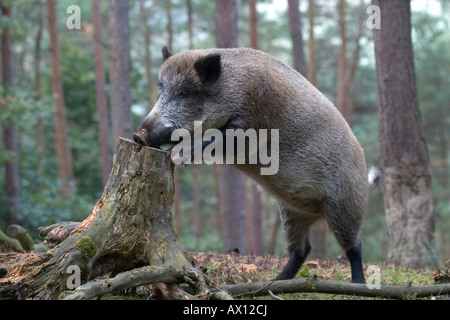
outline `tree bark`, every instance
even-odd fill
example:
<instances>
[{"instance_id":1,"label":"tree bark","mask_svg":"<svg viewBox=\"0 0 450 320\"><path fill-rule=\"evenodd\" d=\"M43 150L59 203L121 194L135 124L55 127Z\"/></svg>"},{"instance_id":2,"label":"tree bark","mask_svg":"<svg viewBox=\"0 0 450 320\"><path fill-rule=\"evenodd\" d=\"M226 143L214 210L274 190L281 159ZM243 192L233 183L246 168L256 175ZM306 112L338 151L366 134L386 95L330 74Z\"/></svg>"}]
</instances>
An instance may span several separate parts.
<instances>
[{"instance_id":1,"label":"tree bark","mask_svg":"<svg viewBox=\"0 0 450 320\"><path fill-rule=\"evenodd\" d=\"M358 65L361 46L360 45L360 40L363 34L364 29L365 15L365 11L362 12L359 22L358 31L355 38L355 46L352 55L351 59L348 64L348 69L345 76L345 86L347 91L346 96L347 100L345 106L346 119L350 127L354 126L353 125L353 117L355 106L355 95L353 92L356 77L356 73Z\"/></svg>"},{"instance_id":2,"label":"tree bark","mask_svg":"<svg viewBox=\"0 0 450 320\"><path fill-rule=\"evenodd\" d=\"M252 198L251 219L251 232L253 255L263 255L264 251L263 241L262 226L262 212L263 206L261 197L261 193L257 186L255 182L251 182L251 187L253 199Z\"/></svg>"},{"instance_id":3,"label":"tree bark","mask_svg":"<svg viewBox=\"0 0 450 320\"><path fill-rule=\"evenodd\" d=\"M264 251L263 248L262 225L262 208L261 193L259 191L255 182L252 182L251 185L250 193L252 197L252 204L249 209L250 223L250 229L249 227L251 241L248 241L249 247L251 243L251 250L252 254L257 255L262 255ZM249 33L251 47L258 50L258 23L257 0L247 0L250 11L249 19L250 35Z\"/></svg>"},{"instance_id":4,"label":"tree bark","mask_svg":"<svg viewBox=\"0 0 450 320\"><path fill-rule=\"evenodd\" d=\"M347 113L347 104L348 90L346 80L347 64L347 60L346 56L347 52L347 40L345 18L345 0L339 0L338 8L339 16L339 32L341 43L338 59L337 84L337 89L335 105L340 112L348 123L350 119Z\"/></svg>"},{"instance_id":5,"label":"tree bark","mask_svg":"<svg viewBox=\"0 0 450 320\"><path fill-rule=\"evenodd\" d=\"M108 21L109 43L110 84L111 88L110 93L110 102L113 140L119 137L131 138L134 131L131 110L132 99L131 94L130 62L129 29L128 15L129 5L128 0L108 0Z\"/></svg>"},{"instance_id":6,"label":"tree bark","mask_svg":"<svg viewBox=\"0 0 450 320\"><path fill-rule=\"evenodd\" d=\"M301 15L299 9L300 0L288 0L288 8L289 24L290 32L292 40L293 47L294 67L299 72L306 77L308 76L308 68L306 63L306 59L304 51L304 43L302 33L302 26Z\"/></svg>"},{"instance_id":7,"label":"tree bark","mask_svg":"<svg viewBox=\"0 0 450 320\"><path fill-rule=\"evenodd\" d=\"M238 16L237 5L236 0L215 0L216 8L215 18L216 24L216 39L218 48L231 48L238 47L238 29L237 22Z\"/></svg>"},{"instance_id":8,"label":"tree bark","mask_svg":"<svg viewBox=\"0 0 450 320\"><path fill-rule=\"evenodd\" d=\"M256 6L257 4L257 0L248 0L249 12L250 10L249 19L249 25L250 33L249 31L250 43L250 47L255 49L259 49L258 42L259 38L258 37L258 14Z\"/></svg>"},{"instance_id":9,"label":"tree bark","mask_svg":"<svg viewBox=\"0 0 450 320\"><path fill-rule=\"evenodd\" d=\"M194 49L194 45L193 38L194 37L193 30L193 12L192 1L190 0L186 0L187 9L188 25L187 24L188 29L189 47L190 50Z\"/></svg>"},{"instance_id":10,"label":"tree bark","mask_svg":"<svg viewBox=\"0 0 450 320\"><path fill-rule=\"evenodd\" d=\"M57 5L56 0L47 0L47 13L48 27L50 39L50 60L51 68L52 90L53 100L55 108L55 147L58 164L59 177L63 184L60 191L63 198L72 192L74 186L74 176L72 164L72 157L69 144L67 129L65 105L62 83L60 69L60 55L58 33L57 12L56 7Z\"/></svg>"},{"instance_id":11,"label":"tree bark","mask_svg":"<svg viewBox=\"0 0 450 320\"><path fill-rule=\"evenodd\" d=\"M184 282L188 281L197 293L206 289L206 281L193 258L188 254L176 236L172 224L171 208L173 200L173 165L169 153L154 149L139 146L126 139L118 139L112 172L101 198L94 207L90 215L71 232L67 239L43 254L0 254L0 299L25 299L29 297L40 299L55 299L67 287L70 276L69 267L77 265L81 273L81 280L85 282L96 277L112 272L116 273L145 266L149 266L163 273L164 268L175 269L176 274L170 283ZM162 278L158 281L166 281Z\"/></svg>"},{"instance_id":12,"label":"tree bark","mask_svg":"<svg viewBox=\"0 0 450 320\"><path fill-rule=\"evenodd\" d=\"M308 50L309 48L308 55L308 62L309 66L308 71L308 78L311 83L315 86L317 86L317 71L316 50L314 32L314 23L315 25L314 18L314 0L308 0L308 13L309 29Z\"/></svg>"},{"instance_id":13,"label":"tree bark","mask_svg":"<svg viewBox=\"0 0 450 320\"><path fill-rule=\"evenodd\" d=\"M220 197L220 221L222 228L222 236L225 252L232 251L237 251L241 253L247 253L247 245L245 227L245 213L244 188L242 174L236 169L229 165L221 165L219 169ZM238 46L238 29L237 22L238 17L237 4L235 0L216 0L216 35L217 47L222 48L232 48Z\"/></svg>"},{"instance_id":14,"label":"tree bark","mask_svg":"<svg viewBox=\"0 0 450 320\"><path fill-rule=\"evenodd\" d=\"M109 138L109 131L108 110L105 89L105 76L103 56L102 33L102 22L100 8L101 0L94 0L92 3L92 17L94 28L94 53L96 82L96 91L97 105L99 120L99 140L101 152L103 186L107 183L111 170L112 162Z\"/></svg>"},{"instance_id":15,"label":"tree bark","mask_svg":"<svg viewBox=\"0 0 450 320\"><path fill-rule=\"evenodd\" d=\"M37 7L37 31L35 40L34 61L34 83L35 97L34 99L36 104L40 103L42 96L41 83L41 50L42 38L44 26L44 13L43 6L45 5L43 1L38 1L36 5ZM44 134L44 127L42 114L38 114L36 122L36 138L37 160L37 171L38 175L42 175L44 168L45 143Z\"/></svg>"},{"instance_id":16,"label":"tree bark","mask_svg":"<svg viewBox=\"0 0 450 320\"><path fill-rule=\"evenodd\" d=\"M8 224L18 224L20 208L20 180L18 160L18 130L12 121L3 125L3 137L5 149L13 156L5 162L5 186L7 198L8 216ZM5 89L4 93L6 98L9 96L9 91L12 87L14 82L14 76L13 69L14 65L13 60L13 55L10 31L10 26L5 26L2 31L1 38L1 55L2 61L1 65L2 73L2 83ZM1 10L4 18L11 19L12 10L11 9L11 3L5 5L4 1L0 1ZM7 24L12 24L9 20Z\"/></svg>"},{"instance_id":17,"label":"tree bark","mask_svg":"<svg viewBox=\"0 0 450 320\"><path fill-rule=\"evenodd\" d=\"M171 0L164 0L165 2L165 6L167 22L167 37L168 35L167 42L167 46L169 50L169 52L173 52L173 31L172 12L172 4Z\"/></svg>"},{"instance_id":18,"label":"tree bark","mask_svg":"<svg viewBox=\"0 0 450 320\"><path fill-rule=\"evenodd\" d=\"M152 56L150 48L151 43L152 33L150 26L148 25L148 21L150 14L150 9L145 6L146 0L140 0L140 15L143 35L144 41L144 61L146 77L148 94L149 110L150 112L156 100L156 89L153 83L152 72Z\"/></svg>"},{"instance_id":19,"label":"tree bark","mask_svg":"<svg viewBox=\"0 0 450 320\"><path fill-rule=\"evenodd\" d=\"M379 106L379 133L381 162L384 173L384 200L389 242L388 257L390 261L412 267L417 267L435 262L434 233L434 209L431 172L428 155L420 118L416 86L412 43L411 39L410 4L409 0L390 1L386 0L378 0L373 3L379 6L383 15L381 22L381 30L374 29L375 48Z\"/></svg>"},{"instance_id":20,"label":"tree bark","mask_svg":"<svg viewBox=\"0 0 450 320\"><path fill-rule=\"evenodd\" d=\"M200 180L200 169L199 165L193 165L193 190L194 224L194 229L195 243L197 248L199 248L200 244L202 225L201 203Z\"/></svg>"},{"instance_id":21,"label":"tree bark","mask_svg":"<svg viewBox=\"0 0 450 320\"><path fill-rule=\"evenodd\" d=\"M223 248L224 252L238 252L242 254L246 254L248 249L245 226L245 212L244 189L242 174L236 169L228 165L222 165L220 168L220 201L221 205L220 210L220 214L222 227L223 241Z\"/></svg>"},{"instance_id":22,"label":"tree bark","mask_svg":"<svg viewBox=\"0 0 450 320\"><path fill-rule=\"evenodd\" d=\"M314 14L314 10L315 0L308 0L308 12L307 14L309 23L308 54L308 80L315 86L317 86L317 71L316 50L314 32ZM327 230L326 222L322 220L318 221L311 227L309 239L311 244L311 251L308 257L310 259L324 258L326 252Z\"/></svg>"}]
</instances>

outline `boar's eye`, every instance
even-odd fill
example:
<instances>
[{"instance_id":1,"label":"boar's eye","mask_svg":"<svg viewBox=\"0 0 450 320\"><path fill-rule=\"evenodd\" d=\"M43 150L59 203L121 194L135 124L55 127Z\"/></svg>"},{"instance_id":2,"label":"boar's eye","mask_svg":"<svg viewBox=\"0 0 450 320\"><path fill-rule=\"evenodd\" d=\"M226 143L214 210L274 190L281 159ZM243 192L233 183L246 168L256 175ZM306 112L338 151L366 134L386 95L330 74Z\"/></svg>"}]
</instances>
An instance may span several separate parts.
<instances>
[{"instance_id":1,"label":"boar's eye","mask_svg":"<svg viewBox=\"0 0 450 320\"><path fill-rule=\"evenodd\" d=\"M187 89L184 89L182 90L178 93L179 97L187 97L191 95L191 91Z\"/></svg>"}]
</instances>

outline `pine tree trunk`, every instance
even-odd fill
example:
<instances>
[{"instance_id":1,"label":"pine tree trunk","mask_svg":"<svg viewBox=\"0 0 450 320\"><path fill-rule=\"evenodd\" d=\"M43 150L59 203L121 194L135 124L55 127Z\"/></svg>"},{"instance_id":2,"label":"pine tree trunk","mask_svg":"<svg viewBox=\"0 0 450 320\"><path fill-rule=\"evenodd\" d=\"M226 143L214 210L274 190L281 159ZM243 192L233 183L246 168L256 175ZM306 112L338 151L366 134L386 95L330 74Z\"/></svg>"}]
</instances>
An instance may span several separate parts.
<instances>
[{"instance_id":1,"label":"pine tree trunk","mask_svg":"<svg viewBox=\"0 0 450 320\"><path fill-rule=\"evenodd\" d=\"M41 50L42 40L44 25L44 10L43 6L46 5L42 2L37 2L37 32L35 40L34 61L34 80L35 102L37 106L42 98L41 81ZM44 166L44 157L46 148L44 136L44 129L43 116L39 113L36 120L36 138L37 160L37 172L39 176L43 174Z\"/></svg>"},{"instance_id":2,"label":"pine tree trunk","mask_svg":"<svg viewBox=\"0 0 450 320\"><path fill-rule=\"evenodd\" d=\"M190 50L194 49L194 45L193 40L194 36L193 31L193 12L192 1L190 0L186 0L187 9L188 25L188 32L189 44L189 48Z\"/></svg>"},{"instance_id":3,"label":"pine tree trunk","mask_svg":"<svg viewBox=\"0 0 450 320\"><path fill-rule=\"evenodd\" d=\"M337 90L335 104L338 109L349 124L349 118L347 112L348 89L346 81L347 65L347 60L346 55L347 51L347 47L345 15L345 0L339 0L338 8L339 14L339 31L341 43L338 59L337 84Z\"/></svg>"},{"instance_id":4,"label":"pine tree trunk","mask_svg":"<svg viewBox=\"0 0 450 320\"><path fill-rule=\"evenodd\" d=\"M96 89L97 105L99 121L99 139L101 151L103 185L106 185L111 169L112 163L109 139L109 131L108 110L105 89L105 76L103 56L102 31L102 25L100 7L101 0L93 0L92 18L94 27L94 55L95 63L96 85Z\"/></svg>"},{"instance_id":5,"label":"pine tree trunk","mask_svg":"<svg viewBox=\"0 0 450 320\"><path fill-rule=\"evenodd\" d=\"M247 243L245 234L245 215L244 188L242 174L236 169L229 165L221 165L219 169L220 182L220 211L219 213L225 252L232 250L236 250L241 253L247 253ZM217 47L222 48L232 48L238 46L238 27L237 23L238 19L237 4L235 0L215 0L216 8L216 35Z\"/></svg>"},{"instance_id":6,"label":"pine tree trunk","mask_svg":"<svg viewBox=\"0 0 450 320\"><path fill-rule=\"evenodd\" d=\"M111 272L116 273L144 266L154 267L156 274L160 274L166 266L171 271L172 278L163 280L173 284L183 280L183 274L196 274L199 280L203 274L196 269L196 262L186 251L176 236L172 223L171 207L173 200L173 164L168 153L155 149L138 146L129 140L118 139L111 175L101 197L88 217L71 232L68 238L55 247L42 254L0 254L0 299L24 299L31 297L42 299L55 299L66 288L71 275L69 267L78 266L81 271L81 280L85 281ZM146 268L146 272L153 269Z\"/></svg>"},{"instance_id":7,"label":"pine tree trunk","mask_svg":"<svg viewBox=\"0 0 450 320\"><path fill-rule=\"evenodd\" d=\"M193 165L193 199L194 205L193 203L194 211L194 232L196 247L199 248L200 244L202 225L201 203L200 180L200 169L199 165Z\"/></svg>"},{"instance_id":8,"label":"pine tree trunk","mask_svg":"<svg viewBox=\"0 0 450 320\"><path fill-rule=\"evenodd\" d=\"M216 12L215 16L216 26L216 39L218 48L233 48L238 47L238 29L237 22L238 16L237 5L236 0L215 0L216 8Z\"/></svg>"},{"instance_id":9,"label":"pine tree trunk","mask_svg":"<svg viewBox=\"0 0 450 320\"><path fill-rule=\"evenodd\" d=\"M303 76L307 77L308 73L308 70L306 62L306 58L304 52L304 43L302 33L302 26L301 15L299 10L299 6L300 0L288 0L288 8L289 24L290 32L292 40L293 47L294 67L296 70L300 72Z\"/></svg>"},{"instance_id":10,"label":"pine tree trunk","mask_svg":"<svg viewBox=\"0 0 450 320\"><path fill-rule=\"evenodd\" d=\"M250 233L251 242L249 242L249 247L251 245L251 252L255 255L262 255L264 251L263 249L262 228L262 208L261 193L257 188L255 182L252 182L251 185L252 204L250 210ZM258 33L258 23L257 0L247 0L250 11L249 20L249 25L250 31L249 35L251 48L258 49L258 44L259 40Z\"/></svg>"},{"instance_id":11,"label":"pine tree trunk","mask_svg":"<svg viewBox=\"0 0 450 320\"><path fill-rule=\"evenodd\" d=\"M171 0L164 0L165 2L165 6L167 22L167 33L168 37L167 42L167 46L170 52L173 52L173 31L172 12L172 5Z\"/></svg>"},{"instance_id":12,"label":"pine tree trunk","mask_svg":"<svg viewBox=\"0 0 450 320\"><path fill-rule=\"evenodd\" d=\"M20 181L18 161L18 131L16 126L12 123L8 123L3 126L3 137L5 149L12 154L12 158L5 162L5 187L8 200L8 224L14 224L18 223L18 218L20 207ZM3 28L1 35L2 81L5 91L5 98L8 99L9 89L11 89L14 81L13 68L13 55L10 30L8 26ZM2 1L0 3L2 15L4 19L11 19L11 4L7 4ZM8 21L9 25L12 23Z\"/></svg>"},{"instance_id":13,"label":"pine tree trunk","mask_svg":"<svg viewBox=\"0 0 450 320\"><path fill-rule=\"evenodd\" d=\"M109 44L110 84L111 88L110 93L111 118L113 139L120 137L124 137L131 138L134 131L132 118L131 107L132 102L131 93L131 81L130 74L131 70L130 61L130 49L129 42L130 36L128 18L129 5L128 0L108 0L108 22Z\"/></svg>"},{"instance_id":14,"label":"pine tree trunk","mask_svg":"<svg viewBox=\"0 0 450 320\"><path fill-rule=\"evenodd\" d=\"M258 42L258 15L256 6L257 2L257 0L248 0L249 12L250 10L249 19L249 27L250 31L249 33L250 43L250 47L255 49L259 49Z\"/></svg>"},{"instance_id":15,"label":"pine tree trunk","mask_svg":"<svg viewBox=\"0 0 450 320\"><path fill-rule=\"evenodd\" d=\"M149 110L150 111L154 104L156 100L156 91L155 87L153 83L152 72L152 54L150 48L152 37L152 30L148 24L148 20L150 15L150 9L145 6L146 0L140 0L140 15L143 35L144 41L144 60L145 70L147 85L148 94Z\"/></svg>"},{"instance_id":16,"label":"pine tree trunk","mask_svg":"<svg viewBox=\"0 0 450 320\"><path fill-rule=\"evenodd\" d=\"M58 34L57 13L57 5L56 0L47 0L47 13L48 27L50 39L50 60L51 68L52 90L53 100L55 108L55 147L58 163L59 177L63 183L60 191L63 198L72 192L74 185L74 176L72 164L72 157L69 145L67 129L65 104L60 69L60 55Z\"/></svg>"},{"instance_id":17,"label":"pine tree trunk","mask_svg":"<svg viewBox=\"0 0 450 320\"><path fill-rule=\"evenodd\" d=\"M314 0L308 0L308 18L309 24L308 55L308 80L315 86L317 86L317 71L316 50L314 32L314 23L315 25L314 18Z\"/></svg>"},{"instance_id":18,"label":"pine tree trunk","mask_svg":"<svg viewBox=\"0 0 450 320\"><path fill-rule=\"evenodd\" d=\"M384 173L384 199L389 243L388 256L389 260L407 266L416 267L435 262L434 233L434 210L431 171L420 118L416 86L412 43L411 39L410 0L378 0L373 3L379 6L383 15L381 22L381 29L374 30L379 106L379 129L381 161Z\"/></svg>"}]
</instances>

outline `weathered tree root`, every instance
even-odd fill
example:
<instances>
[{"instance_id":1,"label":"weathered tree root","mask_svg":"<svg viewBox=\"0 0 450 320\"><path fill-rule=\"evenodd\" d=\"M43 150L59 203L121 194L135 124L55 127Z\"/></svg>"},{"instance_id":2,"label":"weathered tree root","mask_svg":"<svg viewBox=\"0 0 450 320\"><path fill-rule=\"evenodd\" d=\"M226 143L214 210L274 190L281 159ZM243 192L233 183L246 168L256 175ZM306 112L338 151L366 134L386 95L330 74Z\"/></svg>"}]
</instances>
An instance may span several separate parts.
<instances>
[{"instance_id":1,"label":"weathered tree root","mask_svg":"<svg viewBox=\"0 0 450 320\"><path fill-rule=\"evenodd\" d=\"M435 296L443 296L450 293L450 284L443 284L414 287L410 285L402 286L380 286L380 288L374 288L370 289L367 285L325 280L320 280L314 277L306 279L299 279L275 281L247 283L220 286L222 289L227 291L232 297L245 296L260 296L269 295L270 290L273 294L288 293L321 293L383 298L388 299L404 299L419 298Z\"/></svg>"},{"instance_id":2,"label":"weathered tree root","mask_svg":"<svg viewBox=\"0 0 450 320\"><path fill-rule=\"evenodd\" d=\"M208 284L194 259L187 252L176 236L172 225L171 210L173 199L173 166L169 153L150 148L144 148L127 139L119 139L116 148L112 172L101 198L94 207L90 215L70 232L67 238L43 254L0 254L0 299L23 299L31 297L38 299L56 299L67 287L74 265L80 270L81 282L88 282L68 297L77 298L88 298L107 293L106 287L110 286L112 291L124 287L124 283L131 281L131 286L137 286L131 279L139 278L140 283L159 281L163 280L172 283L187 282L197 295L206 292L208 288ZM117 274L124 271L129 271L114 278L89 284L90 279L111 273ZM140 277L135 276L141 273Z\"/></svg>"}]
</instances>

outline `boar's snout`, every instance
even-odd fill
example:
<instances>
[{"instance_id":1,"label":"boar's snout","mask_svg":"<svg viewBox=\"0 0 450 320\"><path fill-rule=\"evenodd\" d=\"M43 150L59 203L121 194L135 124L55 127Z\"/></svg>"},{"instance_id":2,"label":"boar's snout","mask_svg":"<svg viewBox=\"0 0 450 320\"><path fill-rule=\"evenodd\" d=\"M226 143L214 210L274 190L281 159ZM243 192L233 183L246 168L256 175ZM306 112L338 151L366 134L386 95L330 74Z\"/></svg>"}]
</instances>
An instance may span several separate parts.
<instances>
[{"instance_id":1,"label":"boar's snout","mask_svg":"<svg viewBox=\"0 0 450 320\"><path fill-rule=\"evenodd\" d=\"M144 139L143 138L143 132L141 131L139 131L133 134L133 139L135 142L136 143L143 146L147 146L147 145Z\"/></svg>"},{"instance_id":2,"label":"boar's snout","mask_svg":"<svg viewBox=\"0 0 450 320\"><path fill-rule=\"evenodd\" d=\"M171 135L175 128L171 127L156 127L151 130L146 129L141 127L133 136L134 141L138 144L144 146L148 146L156 148L160 148L162 145L169 144L174 144L171 140Z\"/></svg>"}]
</instances>

